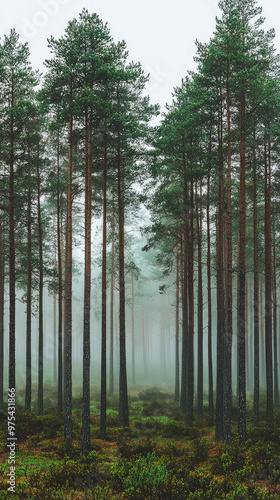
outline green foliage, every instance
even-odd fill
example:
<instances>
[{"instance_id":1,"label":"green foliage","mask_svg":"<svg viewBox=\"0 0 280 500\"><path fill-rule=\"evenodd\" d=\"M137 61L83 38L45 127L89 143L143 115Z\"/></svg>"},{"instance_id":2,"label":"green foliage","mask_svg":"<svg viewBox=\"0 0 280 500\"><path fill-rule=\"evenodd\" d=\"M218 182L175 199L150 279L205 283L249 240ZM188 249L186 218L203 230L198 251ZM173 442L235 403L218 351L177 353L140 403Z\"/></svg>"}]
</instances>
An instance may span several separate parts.
<instances>
[{"instance_id":1,"label":"green foliage","mask_svg":"<svg viewBox=\"0 0 280 500\"><path fill-rule=\"evenodd\" d=\"M210 442L208 438L204 437L200 438L198 438L193 441L193 459L194 463L198 463L202 461L206 461L207 460L209 456Z\"/></svg>"},{"instance_id":2,"label":"green foliage","mask_svg":"<svg viewBox=\"0 0 280 500\"><path fill-rule=\"evenodd\" d=\"M39 416L32 412L17 410L17 426L16 428L18 441L25 441L27 436L31 436L39 433L44 431L44 437L47 439L51 439L57 437L57 432L61 430L63 425L63 416L60 414L56 414Z\"/></svg>"},{"instance_id":3,"label":"green foliage","mask_svg":"<svg viewBox=\"0 0 280 500\"><path fill-rule=\"evenodd\" d=\"M246 460L246 448L242 447L237 444L234 444L226 449L226 452L219 455L214 459L213 464L213 468L214 472L224 474L224 473L233 472L241 469L245 466Z\"/></svg>"},{"instance_id":4,"label":"green foliage","mask_svg":"<svg viewBox=\"0 0 280 500\"><path fill-rule=\"evenodd\" d=\"M136 495L144 495L149 497L147 498L153 498L154 493L166 482L168 472L162 461L158 459L155 453L148 453L146 457L141 457L137 459L129 471L128 475L124 478L123 485L125 491L129 496Z\"/></svg>"},{"instance_id":5,"label":"green foliage","mask_svg":"<svg viewBox=\"0 0 280 500\"><path fill-rule=\"evenodd\" d=\"M155 442L154 442L149 439L134 442L130 441L126 441L122 443L119 447L120 454L124 458L130 459L137 456L145 456L145 457L150 453L152 453L155 447Z\"/></svg>"},{"instance_id":6,"label":"green foliage","mask_svg":"<svg viewBox=\"0 0 280 500\"><path fill-rule=\"evenodd\" d=\"M139 392L139 394L138 396L140 400L153 403L154 401L161 400L166 400L167 395L158 389L159 388L154 387L153 388L149 388L144 390L144 391Z\"/></svg>"},{"instance_id":7,"label":"green foliage","mask_svg":"<svg viewBox=\"0 0 280 500\"><path fill-rule=\"evenodd\" d=\"M166 423L161 424L161 434L162 436L171 438L176 437L183 437L187 435L186 426L182 422L178 422L173 420L170 420Z\"/></svg>"}]
</instances>

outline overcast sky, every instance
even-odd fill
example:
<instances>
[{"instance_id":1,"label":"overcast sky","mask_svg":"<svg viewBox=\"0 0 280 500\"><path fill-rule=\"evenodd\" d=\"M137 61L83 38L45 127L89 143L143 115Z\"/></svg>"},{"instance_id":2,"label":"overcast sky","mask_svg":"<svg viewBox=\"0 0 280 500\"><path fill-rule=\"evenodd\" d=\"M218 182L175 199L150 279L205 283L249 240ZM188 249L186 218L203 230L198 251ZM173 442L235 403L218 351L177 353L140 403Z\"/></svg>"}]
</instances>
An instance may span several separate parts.
<instances>
[{"instance_id":1,"label":"overcast sky","mask_svg":"<svg viewBox=\"0 0 280 500\"><path fill-rule=\"evenodd\" d=\"M104 22L108 22L111 33L115 41L126 40L131 60L140 61L145 71L151 75L148 87L148 92L153 103L159 102L163 108L165 103L171 101L171 93L174 87L180 84L181 78L185 76L188 70L196 69L193 60L195 53L195 39L206 43L212 35L215 25L215 16L219 15L218 0L33 0L6 0L1 6L0 30L1 38L13 27L20 34L21 40L29 42L33 67L44 71L43 62L48 55L47 38L51 35L58 37L62 34L69 20L78 17L79 12L85 7L91 12L96 12ZM276 31L275 45L280 53L280 3L276 0L260 0L259 5L263 6L263 16L266 17L265 29L274 27Z\"/></svg>"}]
</instances>

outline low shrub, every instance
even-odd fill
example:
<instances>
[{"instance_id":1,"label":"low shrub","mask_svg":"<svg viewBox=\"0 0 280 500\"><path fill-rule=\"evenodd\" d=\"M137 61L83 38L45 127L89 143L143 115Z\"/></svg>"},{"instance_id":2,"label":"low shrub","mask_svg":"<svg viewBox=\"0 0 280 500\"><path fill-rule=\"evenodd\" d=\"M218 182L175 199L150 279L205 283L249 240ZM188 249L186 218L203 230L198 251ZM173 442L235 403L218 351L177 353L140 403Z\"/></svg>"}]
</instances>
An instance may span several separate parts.
<instances>
[{"instance_id":1,"label":"low shrub","mask_svg":"<svg viewBox=\"0 0 280 500\"><path fill-rule=\"evenodd\" d=\"M209 458L210 442L208 438L204 437L200 438L198 438L194 440L192 444L193 448L193 463L197 464L198 463L206 460Z\"/></svg>"},{"instance_id":2,"label":"low shrub","mask_svg":"<svg viewBox=\"0 0 280 500\"><path fill-rule=\"evenodd\" d=\"M129 459L132 458L139 456L143 456L145 457L150 453L152 453L155 447L155 443L149 439L145 439L147 440L137 441L132 442L130 441L124 442L119 446L119 450L121 457Z\"/></svg>"},{"instance_id":3,"label":"low shrub","mask_svg":"<svg viewBox=\"0 0 280 500\"><path fill-rule=\"evenodd\" d=\"M129 471L128 475L123 479L123 486L127 495L132 496L138 495L142 498L154 498L154 495L159 488L165 484L168 475L168 471L162 461L158 459L154 452L152 453L148 453L146 457L143 456L137 459Z\"/></svg>"}]
</instances>

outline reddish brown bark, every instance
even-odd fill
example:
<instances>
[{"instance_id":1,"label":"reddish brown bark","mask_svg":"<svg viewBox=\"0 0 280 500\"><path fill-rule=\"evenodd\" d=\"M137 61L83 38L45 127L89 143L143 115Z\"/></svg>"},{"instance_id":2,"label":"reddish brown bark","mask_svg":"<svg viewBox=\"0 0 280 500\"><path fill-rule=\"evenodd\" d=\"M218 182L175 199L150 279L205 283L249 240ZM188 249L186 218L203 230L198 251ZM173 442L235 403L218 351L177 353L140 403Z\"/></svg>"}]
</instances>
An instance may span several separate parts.
<instances>
[{"instance_id":1,"label":"reddish brown bark","mask_svg":"<svg viewBox=\"0 0 280 500\"><path fill-rule=\"evenodd\" d=\"M258 240L258 224L257 201L257 181L256 162L255 139L255 133L254 135L254 148L253 152L254 174L254 181L253 207L254 213L253 228L254 250L254 308L253 306L254 314L254 392L253 415L253 426L259 426L259 394L260 378L259 367L260 369L259 360L260 357L259 348L259 285Z\"/></svg>"},{"instance_id":2,"label":"reddish brown bark","mask_svg":"<svg viewBox=\"0 0 280 500\"><path fill-rule=\"evenodd\" d=\"M106 331L107 326L106 323L107 301L106 266L107 258L107 254L106 250L107 246L107 175L107 150L106 135L105 133L104 142L104 151L103 174L103 236L102 259L102 330L101 335L102 339L101 358L101 407L100 424L101 438L105 440L106 434L106 394L107 390L106 385Z\"/></svg>"},{"instance_id":3,"label":"reddish brown bark","mask_svg":"<svg viewBox=\"0 0 280 500\"><path fill-rule=\"evenodd\" d=\"M38 354L38 414L43 415L43 349L44 335L43 328L43 288L44 284L43 279L43 236L42 232L41 209L41 185L39 165L39 145L38 147L37 170L38 208L38 232L39 254L39 308L39 331Z\"/></svg>"},{"instance_id":4,"label":"reddish brown bark","mask_svg":"<svg viewBox=\"0 0 280 500\"><path fill-rule=\"evenodd\" d=\"M4 409L3 393L4 371L4 305L5 275L5 260L4 237L4 231L3 227L4 225L2 220L0 220L0 409Z\"/></svg>"},{"instance_id":5,"label":"reddish brown bark","mask_svg":"<svg viewBox=\"0 0 280 500\"><path fill-rule=\"evenodd\" d=\"M224 221L224 194L223 171L223 155L222 126L222 112L219 108L218 135L219 174L218 212L217 241L217 378L216 401L216 422L215 435L216 441L222 441L224 438L224 431L223 426L224 422L223 417L223 396L224 390L223 386L224 380L224 323L225 319L224 310L224 285L223 262L223 251Z\"/></svg>"},{"instance_id":6,"label":"reddish brown bark","mask_svg":"<svg viewBox=\"0 0 280 500\"><path fill-rule=\"evenodd\" d=\"M27 244L27 294L26 305L27 309L26 316L26 379L25 402L25 410L31 411L31 348L31 325L32 313L31 309L32 301L31 303L32 297L32 247L31 224L31 193L29 189L28 198L28 211Z\"/></svg>"},{"instance_id":7,"label":"reddish brown bark","mask_svg":"<svg viewBox=\"0 0 280 500\"><path fill-rule=\"evenodd\" d=\"M245 261L246 239L246 155L245 114L245 95L243 90L240 105L240 131L240 176L239 199L239 249L238 284L239 295L238 312L238 407L239 411L238 422L238 426L240 441L243 444L246 440L246 367L245 344L246 322L245 308L246 300L246 274ZM243 81L243 89L246 84Z\"/></svg>"},{"instance_id":8,"label":"reddish brown bark","mask_svg":"<svg viewBox=\"0 0 280 500\"><path fill-rule=\"evenodd\" d=\"M67 214L67 234L66 253L65 276L65 353L64 376L65 415L64 430L65 443L67 448L72 448L72 162L73 140L73 118L71 115L69 126L69 151L68 174Z\"/></svg>"},{"instance_id":9,"label":"reddish brown bark","mask_svg":"<svg viewBox=\"0 0 280 500\"><path fill-rule=\"evenodd\" d=\"M265 343L266 365L266 379L267 401L266 419L268 427L273 427L273 370L272 347L272 257L271 234L271 144L269 139L267 144L265 144L265 213Z\"/></svg>"},{"instance_id":10,"label":"reddish brown bark","mask_svg":"<svg viewBox=\"0 0 280 500\"><path fill-rule=\"evenodd\" d=\"M92 124L90 119L86 115L85 131L86 129L85 146L85 251L84 284L84 308L83 331L83 399L82 422L82 452L86 455L90 450L90 310L91 288L91 207L92 185L91 169L92 165Z\"/></svg>"},{"instance_id":11,"label":"reddish brown bark","mask_svg":"<svg viewBox=\"0 0 280 500\"><path fill-rule=\"evenodd\" d=\"M119 313L119 332L120 354L119 381L119 419L124 427L129 426L128 395L127 390L127 378L126 355L126 338L125 315L125 280L124 257L124 204L122 184L123 182L121 168L121 166L120 133L118 137L117 158L118 190L119 232Z\"/></svg>"}]
</instances>

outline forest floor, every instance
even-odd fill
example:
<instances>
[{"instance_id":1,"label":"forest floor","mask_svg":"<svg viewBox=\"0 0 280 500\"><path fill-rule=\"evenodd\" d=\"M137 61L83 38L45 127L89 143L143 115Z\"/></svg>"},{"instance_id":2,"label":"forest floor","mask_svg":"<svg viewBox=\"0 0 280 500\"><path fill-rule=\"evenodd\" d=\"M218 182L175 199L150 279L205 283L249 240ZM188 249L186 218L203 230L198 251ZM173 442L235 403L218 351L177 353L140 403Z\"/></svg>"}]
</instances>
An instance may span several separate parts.
<instances>
[{"instance_id":1,"label":"forest floor","mask_svg":"<svg viewBox=\"0 0 280 500\"><path fill-rule=\"evenodd\" d=\"M8 492L9 455L7 448L7 413L0 410L0 499L24 499L33 500L84 499L107 500L111 499L160 500L211 499L243 500L248 499L271 500L280 499L280 414L276 413L274 430L265 428L265 401L261 401L260 418L260 427L254 429L250 422L251 401L248 402L248 438L244 446L239 445L236 425L233 426L233 444L229 447L221 443L215 443L215 430L205 407L205 418L195 421L192 429L186 429L178 403L173 403L173 395L161 391L157 388L140 388L130 394L130 427L123 429L118 422L118 395L108 397L107 441L101 440L99 430L99 403L91 406L91 451L87 458L82 455L80 449L82 417L82 397L73 397L73 426L74 446L70 454L65 448L63 442L63 417L55 412L55 391L50 388L46 390L45 416L37 416L35 411L28 414L18 405L16 413L16 484L15 493ZM233 408L233 423L237 422L237 409Z\"/></svg>"}]
</instances>

